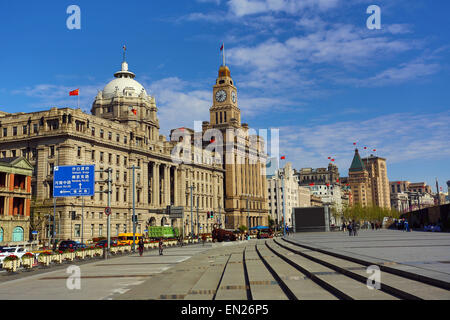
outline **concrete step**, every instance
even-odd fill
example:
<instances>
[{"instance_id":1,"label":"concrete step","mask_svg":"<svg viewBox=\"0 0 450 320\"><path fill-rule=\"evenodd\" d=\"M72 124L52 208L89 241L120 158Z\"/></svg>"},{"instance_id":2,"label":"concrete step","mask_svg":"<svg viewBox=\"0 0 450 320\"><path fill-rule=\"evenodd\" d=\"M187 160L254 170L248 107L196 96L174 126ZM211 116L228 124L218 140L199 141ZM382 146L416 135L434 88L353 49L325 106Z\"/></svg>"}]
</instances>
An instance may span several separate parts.
<instances>
[{"instance_id":1,"label":"concrete step","mask_svg":"<svg viewBox=\"0 0 450 320\"><path fill-rule=\"evenodd\" d=\"M318 285L306 276L274 254L266 247L264 243L258 243L257 247L260 253L277 274L281 278L292 293L296 296L298 300L337 300L338 298Z\"/></svg>"},{"instance_id":2,"label":"concrete step","mask_svg":"<svg viewBox=\"0 0 450 320\"><path fill-rule=\"evenodd\" d=\"M322 281L326 284L338 290L345 295L352 299L363 300L397 300L397 298L384 292L377 290L369 289L367 285L319 264L287 250L275 244L273 241L267 241L267 244L278 253L300 266L312 275Z\"/></svg>"},{"instance_id":3,"label":"concrete step","mask_svg":"<svg viewBox=\"0 0 450 320\"><path fill-rule=\"evenodd\" d=\"M226 266L224 274L215 298L217 300L247 300L247 289L244 275L243 258L243 251L240 252L232 253L228 262Z\"/></svg>"},{"instance_id":4,"label":"concrete step","mask_svg":"<svg viewBox=\"0 0 450 320\"><path fill-rule=\"evenodd\" d=\"M254 245L245 247L245 261L248 273L250 288L253 300L288 300L288 298L281 288L279 284L266 267L257 253Z\"/></svg>"},{"instance_id":5,"label":"concrete step","mask_svg":"<svg viewBox=\"0 0 450 320\"><path fill-rule=\"evenodd\" d=\"M428 300L446 300L450 299L450 291L413 280L381 271L381 277L380 281L382 285L386 285L394 288L421 299ZM301 247L283 241L282 244L297 251L299 251L306 255L313 257L337 266L344 269L348 272L356 274L357 276L367 278L370 274L366 272L367 266L353 262Z\"/></svg>"}]
</instances>

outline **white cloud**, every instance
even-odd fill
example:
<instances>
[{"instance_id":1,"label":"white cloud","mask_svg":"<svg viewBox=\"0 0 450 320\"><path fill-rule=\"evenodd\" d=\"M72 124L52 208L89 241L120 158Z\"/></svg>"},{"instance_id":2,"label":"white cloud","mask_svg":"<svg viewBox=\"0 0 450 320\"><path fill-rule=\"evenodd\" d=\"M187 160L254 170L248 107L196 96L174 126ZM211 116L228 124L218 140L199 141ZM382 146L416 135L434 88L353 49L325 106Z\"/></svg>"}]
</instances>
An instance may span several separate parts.
<instances>
[{"instance_id":1,"label":"white cloud","mask_svg":"<svg viewBox=\"0 0 450 320\"><path fill-rule=\"evenodd\" d=\"M342 175L346 175L354 154L353 142L357 142L357 146L363 156L367 156L372 149L376 149L376 155L387 159L388 163L398 163L410 160L423 159L447 159L450 155L450 149L443 147L443 143L450 140L450 132L447 127L450 122L450 111L434 114L420 114L400 113L382 116L362 121L347 121L315 126L289 127L280 127L280 153L288 155L287 160L293 162L296 168L326 166L330 160L326 159L331 155L335 159ZM369 149L363 150L364 145Z\"/></svg>"},{"instance_id":2,"label":"white cloud","mask_svg":"<svg viewBox=\"0 0 450 320\"><path fill-rule=\"evenodd\" d=\"M237 16L243 16L271 12L282 12L290 14L297 14L307 9L311 9L321 11L325 11L337 7L340 1L338 0L301 0L303 1L295 0L230 0L228 3L229 8L232 13Z\"/></svg>"}]
</instances>

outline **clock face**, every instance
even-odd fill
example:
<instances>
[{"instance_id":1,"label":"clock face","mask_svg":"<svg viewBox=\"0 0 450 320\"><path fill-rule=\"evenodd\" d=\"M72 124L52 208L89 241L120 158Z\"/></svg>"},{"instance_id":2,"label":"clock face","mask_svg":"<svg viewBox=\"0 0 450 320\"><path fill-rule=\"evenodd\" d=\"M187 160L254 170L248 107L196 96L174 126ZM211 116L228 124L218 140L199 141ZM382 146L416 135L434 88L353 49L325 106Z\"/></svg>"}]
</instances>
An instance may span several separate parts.
<instances>
[{"instance_id":1,"label":"clock face","mask_svg":"<svg viewBox=\"0 0 450 320\"><path fill-rule=\"evenodd\" d=\"M216 92L215 97L216 101L219 102L224 102L226 100L227 96L226 92L224 90L220 90Z\"/></svg>"},{"instance_id":2,"label":"clock face","mask_svg":"<svg viewBox=\"0 0 450 320\"><path fill-rule=\"evenodd\" d=\"M236 92L234 91L232 91L232 95L231 93L233 103L236 103L237 97Z\"/></svg>"}]
</instances>

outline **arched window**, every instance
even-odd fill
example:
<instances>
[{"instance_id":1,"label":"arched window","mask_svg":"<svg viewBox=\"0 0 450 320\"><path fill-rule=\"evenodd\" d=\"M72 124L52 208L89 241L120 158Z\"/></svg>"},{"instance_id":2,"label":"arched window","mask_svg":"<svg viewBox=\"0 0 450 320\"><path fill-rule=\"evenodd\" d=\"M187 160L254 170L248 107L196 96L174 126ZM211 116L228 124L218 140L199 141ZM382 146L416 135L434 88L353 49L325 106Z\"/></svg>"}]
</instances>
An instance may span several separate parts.
<instances>
[{"instance_id":1,"label":"arched window","mask_svg":"<svg viewBox=\"0 0 450 320\"><path fill-rule=\"evenodd\" d=\"M12 242L19 242L24 241L24 232L23 228L19 227L15 227L17 228L14 228L12 236Z\"/></svg>"}]
</instances>

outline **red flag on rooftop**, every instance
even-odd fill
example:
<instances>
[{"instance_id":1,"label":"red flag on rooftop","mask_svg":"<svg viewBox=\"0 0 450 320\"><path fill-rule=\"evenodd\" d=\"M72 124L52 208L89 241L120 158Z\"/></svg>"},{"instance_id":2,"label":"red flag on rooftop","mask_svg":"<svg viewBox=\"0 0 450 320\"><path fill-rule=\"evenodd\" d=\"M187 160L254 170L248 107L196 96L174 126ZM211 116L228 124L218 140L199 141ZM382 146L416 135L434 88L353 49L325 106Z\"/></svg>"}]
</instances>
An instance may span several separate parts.
<instances>
[{"instance_id":1,"label":"red flag on rooftop","mask_svg":"<svg viewBox=\"0 0 450 320\"><path fill-rule=\"evenodd\" d=\"M284 160L285 158L285 156L281 156L281 158L279 159Z\"/></svg>"},{"instance_id":2,"label":"red flag on rooftop","mask_svg":"<svg viewBox=\"0 0 450 320\"><path fill-rule=\"evenodd\" d=\"M220 48L221 52L223 50L224 46L224 44L222 44Z\"/></svg>"},{"instance_id":3,"label":"red flag on rooftop","mask_svg":"<svg viewBox=\"0 0 450 320\"><path fill-rule=\"evenodd\" d=\"M69 96L78 96L79 94L79 89L74 90L69 92Z\"/></svg>"}]
</instances>

